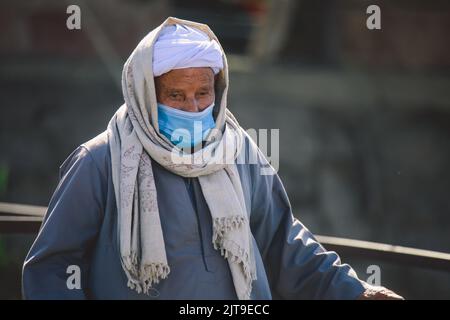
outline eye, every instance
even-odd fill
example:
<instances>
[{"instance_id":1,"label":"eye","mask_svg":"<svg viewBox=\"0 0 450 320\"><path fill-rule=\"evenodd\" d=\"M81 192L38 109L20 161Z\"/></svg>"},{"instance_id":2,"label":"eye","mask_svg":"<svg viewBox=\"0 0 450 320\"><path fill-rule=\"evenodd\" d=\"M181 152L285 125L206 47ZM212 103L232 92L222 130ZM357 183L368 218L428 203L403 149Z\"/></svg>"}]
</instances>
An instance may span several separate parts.
<instances>
[{"instance_id":1,"label":"eye","mask_svg":"<svg viewBox=\"0 0 450 320\"><path fill-rule=\"evenodd\" d=\"M169 97L173 99L177 99L181 98L181 94L177 93L171 93L173 94L169 94Z\"/></svg>"}]
</instances>

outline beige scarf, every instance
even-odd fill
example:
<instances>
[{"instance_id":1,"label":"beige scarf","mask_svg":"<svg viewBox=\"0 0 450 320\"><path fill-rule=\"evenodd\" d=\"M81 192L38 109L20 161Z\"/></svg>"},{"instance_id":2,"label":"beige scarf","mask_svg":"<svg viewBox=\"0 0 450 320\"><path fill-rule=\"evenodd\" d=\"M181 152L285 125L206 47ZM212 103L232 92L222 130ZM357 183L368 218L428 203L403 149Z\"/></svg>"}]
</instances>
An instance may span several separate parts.
<instances>
[{"instance_id":1,"label":"beige scarf","mask_svg":"<svg viewBox=\"0 0 450 320\"><path fill-rule=\"evenodd\" d=\"M205 25L169 17L162 25L152 31L142 40L124 65L122 77L122 86L125 102L111 119L107 129L112 161L112 175L118 211L118 235L122 266L128 278L128 286L138 292L148 293L152 285L169 276L170 270L167 260L157 201L157 192L152 171L151 160L156 161L169 171L184 177L198 177L202 191L212 216L213 226L213 245L228 261L238 299L249 299L252 288L252 281L256 279L256 271L249 220L249 214L246 209L243 192L235 161L241 150L243 142L242 129L232 114L226 109L226 98L228 86L228 74L226 58L224 54L224 68L219 75L217 86L216 115L216 129L209 136L209 141L203 149L191 154L174 152L174 146L163 136L158 134L157 107L152 67L153 45L162 27L169 24L181 23L202 30L213 39L217 39L210 29Z\"/></svg>"}]
</instances>

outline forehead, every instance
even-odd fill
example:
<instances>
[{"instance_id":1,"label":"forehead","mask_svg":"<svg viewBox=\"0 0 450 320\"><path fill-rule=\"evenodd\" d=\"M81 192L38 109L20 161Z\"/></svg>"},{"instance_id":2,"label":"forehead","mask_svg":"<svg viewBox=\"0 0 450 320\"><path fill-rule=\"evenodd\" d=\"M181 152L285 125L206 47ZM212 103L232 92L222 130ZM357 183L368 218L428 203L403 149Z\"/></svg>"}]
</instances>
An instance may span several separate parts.
<instances>
[{"instance_id":1,"label":"forehead","mask_svg":"<svg viewBox=\"0 0 450 320\"><path fill-rule=\"evenodd\" d=\"M155 80L166 87L184 87L197 86L212 85L214 82L214 74L211 68L207 67L203 67L199 68L193 68L175 69L171 71L156 78Z\"/></svg>"}]
</instances>

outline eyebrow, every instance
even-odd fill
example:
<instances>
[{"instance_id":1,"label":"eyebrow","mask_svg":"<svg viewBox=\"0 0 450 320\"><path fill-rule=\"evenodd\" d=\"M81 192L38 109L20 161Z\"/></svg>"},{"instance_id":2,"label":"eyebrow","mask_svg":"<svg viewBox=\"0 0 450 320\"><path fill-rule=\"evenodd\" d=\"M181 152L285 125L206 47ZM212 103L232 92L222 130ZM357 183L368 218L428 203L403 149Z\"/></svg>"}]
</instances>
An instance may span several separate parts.
<instances>
[{"instance_id":1,"label":"eyebrow","mask_svg":"<svg viewBox=\"0 0 450 320\"><path fill-rule=\"evenodd\" d=\"M180 89L168 88L164 91L166 91L166 93L171 93L169 94L178 93L183 93L184 91Z\"/></svg>"},{"instance_id":2,"label":"eyebrow","mask_svg":"<svg viewBox=\"0 0 450 320\"><path fill-rule=\"evenodd\" d=\"M184 91L183 89L173 88L166 88L165 91L167 93L173 94L174 93L184 93ZM205 86L201 86L198 90L203 90L210 91L212 88L212 86L208 85L203 85Z\"/></svg>"}]
</instances>

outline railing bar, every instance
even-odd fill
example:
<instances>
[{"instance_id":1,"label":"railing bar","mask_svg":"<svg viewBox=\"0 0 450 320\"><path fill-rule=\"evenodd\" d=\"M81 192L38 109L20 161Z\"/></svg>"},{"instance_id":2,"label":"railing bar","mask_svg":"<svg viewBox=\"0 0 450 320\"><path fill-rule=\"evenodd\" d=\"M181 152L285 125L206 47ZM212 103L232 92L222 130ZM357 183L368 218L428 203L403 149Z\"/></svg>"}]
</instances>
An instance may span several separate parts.
<instances>
[{"instance_id":1,"label":"railing bar","mask_svg":"<svg viewBox=\"0 0 450 320\"><path fill-rule=\"evenodd\" d=\"M0 215L6 215L11 214L27 216L35 216L42 217L44 216L47 209L47 207L41 206L30 205L20 204L8 203L4 202L0 202Z\"/></svg>"},{"instance_id":2,"label":"railing bar","mask_svg":"<svg viewBox=\"0 0 450 320\"><path fill-rule=\"evenodd\" d=\"M358 240L352 239L323 236L316 236L318 241L323 244L327 244L338 245L342 247L349 247L377 251L393 253L403 255L411 255L446 260L450 262L450 254L448 253L434 251L400 246L385 244L381 243Z\"/></svg>"}]
</instances>

